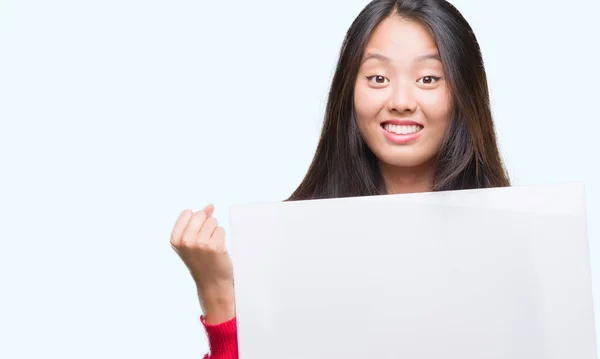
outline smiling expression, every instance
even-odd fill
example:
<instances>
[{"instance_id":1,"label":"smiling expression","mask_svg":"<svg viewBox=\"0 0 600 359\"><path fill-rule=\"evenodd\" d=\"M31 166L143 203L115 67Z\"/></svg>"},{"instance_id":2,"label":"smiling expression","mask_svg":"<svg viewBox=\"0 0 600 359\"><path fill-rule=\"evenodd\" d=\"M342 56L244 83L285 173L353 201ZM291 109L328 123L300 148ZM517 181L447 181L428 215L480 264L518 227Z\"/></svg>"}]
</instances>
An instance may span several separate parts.
<instances>
[{"instance_id":1,"label":"smiling expression","mask_svg":"<svg viewBox=\"0 0 600 359\"><path fill-rule=\"evenodd\" d=\"M450 123L452 98L444 74L444 70L435 41L425 27L416 22L392 16L380 23L372 34L364 52L354 89L354 103L360 133L367 145L382 164L404 168L431 164L439 150Z\"/></svg>"}]
</instances>

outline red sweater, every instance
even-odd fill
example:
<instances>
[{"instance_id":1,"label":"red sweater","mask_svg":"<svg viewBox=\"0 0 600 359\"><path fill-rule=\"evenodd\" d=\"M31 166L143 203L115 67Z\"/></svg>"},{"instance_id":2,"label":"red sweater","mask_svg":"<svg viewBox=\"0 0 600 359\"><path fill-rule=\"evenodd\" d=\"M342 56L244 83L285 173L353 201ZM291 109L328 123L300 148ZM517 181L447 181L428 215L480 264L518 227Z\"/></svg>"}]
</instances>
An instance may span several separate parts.
<instances>
[{"instance_id":1,"label":"red sweater","mask_svg":"<svg viewBox=\"0 0 600 359\"><path fill-rule=\"evenodd\" d=\"M207 335L209 347L209 353L204 356L204 359L238 359L238 349L237 330L236 317L226 322L214 325L208 324L205 322L203 316L199 318L205 329Z\"/></svg>"}]
</instances>

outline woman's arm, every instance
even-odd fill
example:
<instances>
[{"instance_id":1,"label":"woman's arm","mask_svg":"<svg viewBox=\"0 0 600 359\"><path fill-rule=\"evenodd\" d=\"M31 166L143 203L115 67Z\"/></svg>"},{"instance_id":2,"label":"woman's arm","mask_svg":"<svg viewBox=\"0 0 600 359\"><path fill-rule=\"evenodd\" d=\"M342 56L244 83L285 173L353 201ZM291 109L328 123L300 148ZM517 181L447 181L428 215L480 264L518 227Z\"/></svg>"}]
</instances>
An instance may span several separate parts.
<instances>
[{"instance_id":1,"label":"woman's arm","mask_svg":"<svg viewBox=\"0 0 600 359\"><path fill-rule=\"evenodd\" d=\"M218 324L207 324L203 316L201 316L200 320L204 327L207 335L209 347L209 353L204 356L204 359L238 359L237 323L235 317L225 322Z\"/></svg>"},{"instance_id":2,"label":"woman's arm","mask_svg":"<svg viewBox=\"0 0 600 359\"><path fill-rule=\"evenodd\" d=\"M238 359L237 342L237 331L235 311L235 297L232 262L224 242L225 232L212 215L214 211L214 206L210 205L200 211L194 212L187 210L183 211L178 218L171 234L171 245L189 270L195 282L201 307L204 314L201 319L208 337L210 352L203 358L208 359Z\"/></svg>"}]
</instances>

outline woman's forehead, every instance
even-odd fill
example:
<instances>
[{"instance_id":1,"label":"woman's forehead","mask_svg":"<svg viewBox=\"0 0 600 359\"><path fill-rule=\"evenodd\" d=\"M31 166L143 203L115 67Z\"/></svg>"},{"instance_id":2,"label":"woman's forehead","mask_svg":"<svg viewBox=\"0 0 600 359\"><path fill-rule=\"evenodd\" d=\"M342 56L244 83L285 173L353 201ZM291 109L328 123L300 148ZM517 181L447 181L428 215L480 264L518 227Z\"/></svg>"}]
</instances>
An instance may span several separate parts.
<instances>
[{"instance_id":1,"label":"woman's forehead","mask_svg":"<svg viewBox=\"0 0 600 359\"><path fill-rule=\"evenodd\" d=\"M417 22L404 19L397 16L393 16L385 19L377 26L371 35L363 55L363 61L373 58L382 61L411 61L434 60L438 53L437 46L432 36L424 26Z\"/></svg>"}]
</instances>

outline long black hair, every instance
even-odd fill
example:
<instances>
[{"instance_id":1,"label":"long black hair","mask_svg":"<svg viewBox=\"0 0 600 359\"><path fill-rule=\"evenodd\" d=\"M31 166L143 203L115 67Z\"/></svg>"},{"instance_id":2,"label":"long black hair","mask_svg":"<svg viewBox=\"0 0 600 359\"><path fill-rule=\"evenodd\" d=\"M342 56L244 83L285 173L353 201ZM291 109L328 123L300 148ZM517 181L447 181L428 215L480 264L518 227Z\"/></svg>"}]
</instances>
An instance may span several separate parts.
<instances>
[{"instance_id":1,"label":"long black hair","mask_svg":"<svg viewBox=\"0 0 600 359\"><path fill-rule=\"evenodd\" d=\"M288 200L301 200L385 194L385 189L375 156L362 139L358 128L353 96L355 82L366 45L377 25L390 16L397 16L418 22L428 29L438 48L453 100L450 125L436 160L434 174L434 191L510 186L510 182L499 153L491 112L487 80L479 44L469 24L456 8L445 0L374 0L365 7L351 25L346 34L328 96L324 122L315 155L304 179Z\"/></svg>"}]
</instances>

